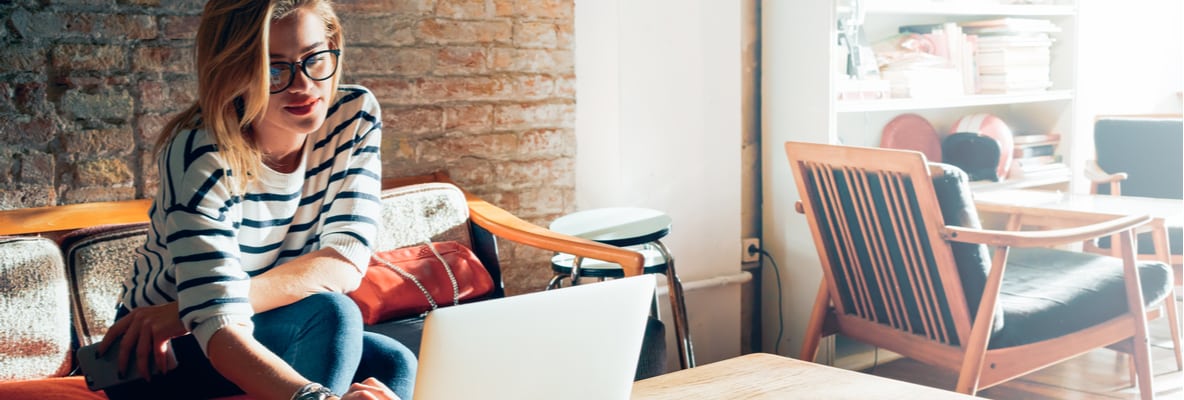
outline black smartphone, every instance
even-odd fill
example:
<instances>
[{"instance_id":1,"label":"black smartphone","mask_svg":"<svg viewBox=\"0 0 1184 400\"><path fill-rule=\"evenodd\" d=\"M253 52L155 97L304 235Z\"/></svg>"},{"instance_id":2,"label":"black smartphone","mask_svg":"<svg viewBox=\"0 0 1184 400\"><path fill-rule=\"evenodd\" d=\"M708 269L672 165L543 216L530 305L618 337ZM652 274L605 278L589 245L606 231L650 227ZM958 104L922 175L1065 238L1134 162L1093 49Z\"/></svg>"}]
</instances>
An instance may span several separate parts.
<instances>
[{"instance_id":1,"label":"black smartphone","mask_svg":"<svg viewBox=\"0 0 1184 400\"><path fill-rule=\"evenodd\" d=\"M125 383L143 379L135 365L135 355L134 350L129 359L129 365L123 377L119 376L118 363L119 343L112 344L105 354L98 354L99 343L95 343L79 349L75 354L89 390L95 391ZM160 375L175 368L178 363L170 345L168 355L168 368L158 372L154 361L149 363L153 375Z\"/></svg>"}]
</instances>

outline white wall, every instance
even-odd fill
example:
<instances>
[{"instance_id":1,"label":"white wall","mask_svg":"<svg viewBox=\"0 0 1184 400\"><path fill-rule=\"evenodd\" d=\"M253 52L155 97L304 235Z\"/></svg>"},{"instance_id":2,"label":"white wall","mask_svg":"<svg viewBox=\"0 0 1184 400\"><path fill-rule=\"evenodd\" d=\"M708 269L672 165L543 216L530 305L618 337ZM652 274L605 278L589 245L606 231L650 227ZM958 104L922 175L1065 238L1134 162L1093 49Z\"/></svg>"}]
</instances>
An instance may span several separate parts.
<instances>
[{"instance_id":1,"label":"white wall","mask_svg":"<svg viewBox=\"0 0 1184 400\"><path fill-rule=\"evenodd\" d=\"M1127 114L1180 114L1183 110L1179 93L1184 88L1184 3L1179 0L1134 0L1119 2L1096 0L1079 0L1079 26L1078 77L1076 126L1081 134L1075 135L1072 144L1079 161L1095 159L1092 129L1096 117L1100 115ZM1084 192L1089 187L1083 176L1074 181L1074 190Z\"/></svg>"},{"instance_id":2,"label":"white wall","mask_svg":"<svg viewBox=\"0 0 1184 400\"><path fill-rule=\"evenodd\" d=\"M1091 128L1094 116L1102 114L1182 113L1180 93L1184 88L1184 3L1179 0L1131 0L1118 2L1095 0L1082 0L1079 5L1080 35L1078 109L1086 130Z\"/></svg>"},{"instance_id":3,"label":"white wall","mask_svg":"<svg viewBox=\"0 0 1184 400\"><path fill-rule=\"evenodd\" d=\"M578 0L575 7L577 98L577 204L579 209L615 206L638 206L664 210L674 219L670 235L664 240L677 259L677 269L683 283L740 274L740 238L741 50L740 3L728 1L697 0ZM690 327L700 365L740 354L739 285L728 285L687 292ZM673 325L667 314L663 317L672 338ZM671 341L667 348L672 360L677 350Z\"/></svg>"}]
</instances>

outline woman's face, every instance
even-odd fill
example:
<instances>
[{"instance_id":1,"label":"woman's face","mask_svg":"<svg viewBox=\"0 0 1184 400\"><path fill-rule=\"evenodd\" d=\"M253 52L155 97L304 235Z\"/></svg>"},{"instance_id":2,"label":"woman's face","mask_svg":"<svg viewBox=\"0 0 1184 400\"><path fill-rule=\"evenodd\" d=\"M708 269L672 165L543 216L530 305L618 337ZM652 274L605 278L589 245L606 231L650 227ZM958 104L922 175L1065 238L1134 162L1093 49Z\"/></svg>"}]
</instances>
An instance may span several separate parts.
<instances>
[{"instance_id":1,"label":"woman's face","mask_svg":"<svg viewBox=\"0 0 1184 400\"><path fill-rule=\"evenodd\" d=\"M252 125L257 133L264 136L281 135L301 135L310 133L321 127L325 120L328 104L332 99L332 79L313 80L303 70L318 78L336 73L336 56L322 52L331 48L323 21L314 13L304 9L298 9L285 18L272 23L270 30L269 53L272 77L272 90L278 90L291 77L289 85L277 93L272 93L265 114ZM295 63L294 67L274 63ZM293 75L288 69L295 70Z\"/></svg>"}]
</instances>

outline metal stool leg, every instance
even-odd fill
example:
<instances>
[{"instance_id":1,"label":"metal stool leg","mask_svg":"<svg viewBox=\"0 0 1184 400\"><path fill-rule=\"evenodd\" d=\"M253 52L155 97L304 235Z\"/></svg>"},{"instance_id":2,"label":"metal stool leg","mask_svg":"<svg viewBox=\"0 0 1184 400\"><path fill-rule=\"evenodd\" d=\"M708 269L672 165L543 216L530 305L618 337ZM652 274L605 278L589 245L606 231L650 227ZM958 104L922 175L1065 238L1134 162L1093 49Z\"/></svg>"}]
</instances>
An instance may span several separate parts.
<instances>
[{"instance_id":1,"label":"metal stool leg","mask_svg":"<svg viewBox=\"0 0 1184 400\"><path fill-rule=\"evenodd\" d=\"M570 285L574 286L578 285L580 280L581 274L581 266L583 257L579 256L575 256L572 262L572 269L570 275Z\"/></svg>"},{"instance_id":2,"label":"metal stool leg","mask_svg":"<svg viewBox=\"0 0 1184 400\"><path fill-rule=\"evenodd\" d=\"M544 290L549 290L561 287L561 280L567 275L559 274L558 273L553 275L553 276L547 285Z\"/></svg>"},{"instance_id":3,"label":"metal stool leg","mask_svg":"<svg viewBox=\"0 0 1184 400\"><path fill-rule=\"evenodd\" d=\"M691 337L688 324L682 284L675 271L674 260L664 245L658 239L654 243L663 256L667 264L668 291L674 322L681 367L683 369L695 367L695 362Z\"/></svg>"}]
</instances>

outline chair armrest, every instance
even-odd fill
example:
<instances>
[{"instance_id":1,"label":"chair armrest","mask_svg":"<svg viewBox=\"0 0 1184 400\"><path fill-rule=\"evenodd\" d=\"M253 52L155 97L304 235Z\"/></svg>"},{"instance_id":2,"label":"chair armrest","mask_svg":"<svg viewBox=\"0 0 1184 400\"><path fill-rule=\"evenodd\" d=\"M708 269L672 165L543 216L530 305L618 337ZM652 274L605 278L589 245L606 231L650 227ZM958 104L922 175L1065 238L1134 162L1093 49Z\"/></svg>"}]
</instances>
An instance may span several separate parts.
<instances>
[{"instance_id":1,"label":"chair armrest","mask_svg":"<svg viewBox=\"0 0 1184 400\"><path fill-rule=\"evenodd\" d=\"M1124 172L1113 173L1109 173L1104 170L1097 164L1096 160L1088 160L1085 165L1084 172L1085 177L1093 184L1106 184L1118 182L1128 178L1128 174Z\"/></svg>"},{"instance_id":2,"label":"chair armrest","mask_svg":"<svg viewBox=\"0 0 1184 400\"><path fill-rule=\"evenodd\" d=\"M1109 193L1113 195L1121 195L1121 182L1128 178L1128 174L1124 172L1112 173L1108 173L1097 164L1096 160L1087 160L1083 175L1090 181L1090 193L1097 193L1099 186L1104 184L1109 186Z\"/></svg>"},{"instance_id":3,"label":"chair armrest","mask_svg":"<svg viewBox=\"0 0 1184 400\"><path fill-rule=\"evenodd\" d=\"M946 240L965 243L984 244L994 246L1023 247L1044 247L1068 244L1114 234L1140 226L1151 221L1151 217L1146 215L1129 215L1131 216L1111 217L1107 220L1087 225L1067 228L1037 231L1005 231L969 228L957 226L945 226L941 231L941 237Z\"/></svg>"},{"instance_id":4,"label":"chair armrest","mask_svg":"<svg viewBox=\"0 0 1184 400\"><path fill-rule=\"evenodd\" d=\"M555 232L523 220L503 209L485 201L466 191L465 193L472 221L496 236L515 242L542 249L571 254L577 256L616 263L621 266L626 276L642 275L644 259L641 253L580 238Z\"/></svg>"}]
</instances>

